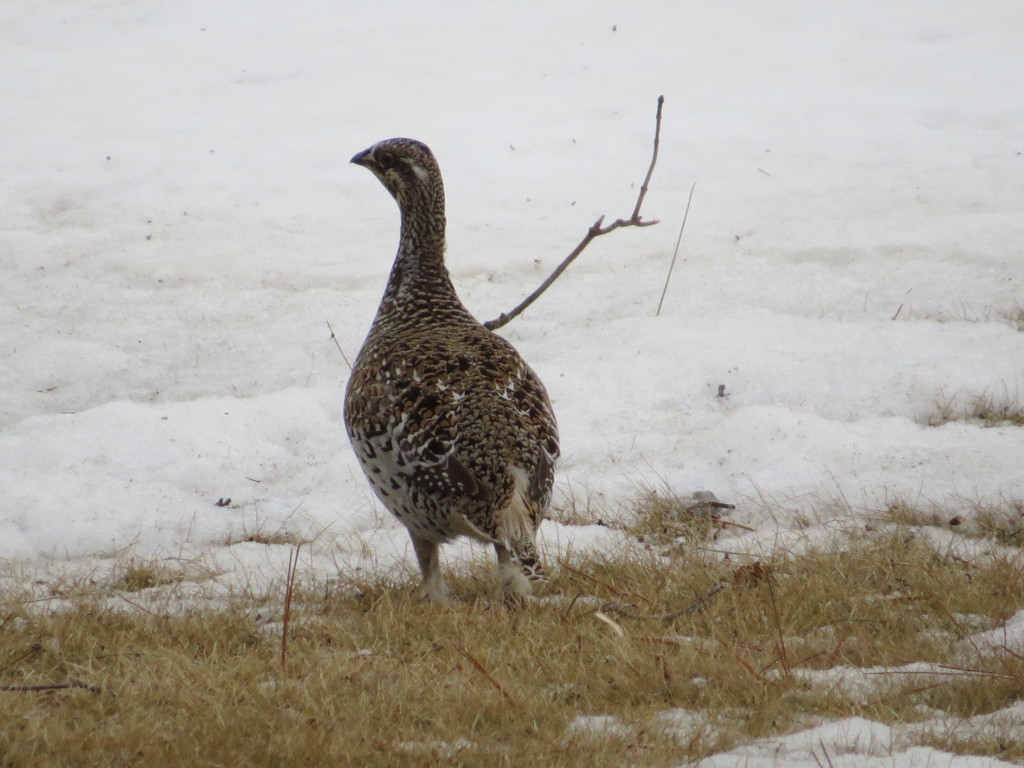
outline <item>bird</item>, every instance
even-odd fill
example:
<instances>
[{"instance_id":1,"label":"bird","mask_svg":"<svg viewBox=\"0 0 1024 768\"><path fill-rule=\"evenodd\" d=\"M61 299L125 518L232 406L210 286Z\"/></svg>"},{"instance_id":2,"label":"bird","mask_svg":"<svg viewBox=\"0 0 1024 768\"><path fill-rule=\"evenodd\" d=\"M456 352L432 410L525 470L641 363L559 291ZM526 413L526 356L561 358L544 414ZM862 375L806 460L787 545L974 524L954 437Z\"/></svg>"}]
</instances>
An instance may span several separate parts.
<instances>
[{"instance_id":1,"label":"bird","mask_svg":"<svg viewBox=\"0 0 1024 768\"><path fill-rule=\"evenodd\" d=\"M539 377L509 342L478 322L459 299L445 263L446 219L443 179L436 158L426 144L410 138L384 139L355 155L350 161L371 171L395 199L400 211L399 245L376 316L352 368L345 394L344 422L358 462L380 501L408 530L422 576L422 591L435 604L451 602L439 562L440 545L462 536L494 545L501 595L512 601L526 600L532 592L532 583L547 579L537 552L536 533L550 505L556 463L560 453L557 423L549 395Z\"/></svg>"}]
</instances>

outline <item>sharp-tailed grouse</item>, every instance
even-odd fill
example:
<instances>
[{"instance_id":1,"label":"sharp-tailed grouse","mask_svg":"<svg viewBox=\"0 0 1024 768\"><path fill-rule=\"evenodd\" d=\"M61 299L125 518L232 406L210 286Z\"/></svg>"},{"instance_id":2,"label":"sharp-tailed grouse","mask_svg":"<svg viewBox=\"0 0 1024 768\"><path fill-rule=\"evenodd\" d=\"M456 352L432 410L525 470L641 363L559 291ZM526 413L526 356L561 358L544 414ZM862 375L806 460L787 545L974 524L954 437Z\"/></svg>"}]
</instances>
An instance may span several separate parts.
<instances>
[{"instance_id":1,"label":"sharp-tailed grouse","mask_svg":"<svg viewBox=\"0 0 1024 768\"><path fill-rule=\"evenodd\" d=\"M459 300L444 262L446 220L442 179L437 161L427 146L412 139L398 138L382 141L353 157L352 162L370 170L396 199L402 216L398 250L377 315L352 370L345 398L345 423L358 460L379 499L409 530L429 598L445 602L448 594L438 561L439 545L461 535L494 544L502 588L506 594L527 595L532 581L545 578L535 548L535 535L551 498L554 465L559 453L556 421L543 383L509 343L478 323Z\"/></svg>"}]
</instances>

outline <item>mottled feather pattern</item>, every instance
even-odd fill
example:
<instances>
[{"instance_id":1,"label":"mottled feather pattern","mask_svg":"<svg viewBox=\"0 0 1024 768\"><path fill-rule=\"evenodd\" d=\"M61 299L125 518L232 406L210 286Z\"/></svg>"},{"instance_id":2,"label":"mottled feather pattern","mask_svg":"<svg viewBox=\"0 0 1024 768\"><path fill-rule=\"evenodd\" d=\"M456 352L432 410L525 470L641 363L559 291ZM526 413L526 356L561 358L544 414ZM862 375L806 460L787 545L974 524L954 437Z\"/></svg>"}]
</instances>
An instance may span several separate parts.
<instances>
[{"instance_id":1,"label":"mottled feather pattern","mask_svg":"<svg viewBox=\"0 0 1024 768\"><path fill-rule=\"evenodd\" d=\"M535 550L535 533L549 505L559 447L556 422L545 387L512 346L477 322L458 299L443 260L445 227L443 187L437 163L425 145L404 138L379 143L352 159L372 170L398 201L403 224L398 253L374 323L353 368L346 394L345 416L348 433L364 472L381 501L410 531L429 595L442 601L447 596L437 565L436 545L463 534L495 545L505 591L522 594L528 591L527 578L544 578Z\"/></svg>"}]
</instances>

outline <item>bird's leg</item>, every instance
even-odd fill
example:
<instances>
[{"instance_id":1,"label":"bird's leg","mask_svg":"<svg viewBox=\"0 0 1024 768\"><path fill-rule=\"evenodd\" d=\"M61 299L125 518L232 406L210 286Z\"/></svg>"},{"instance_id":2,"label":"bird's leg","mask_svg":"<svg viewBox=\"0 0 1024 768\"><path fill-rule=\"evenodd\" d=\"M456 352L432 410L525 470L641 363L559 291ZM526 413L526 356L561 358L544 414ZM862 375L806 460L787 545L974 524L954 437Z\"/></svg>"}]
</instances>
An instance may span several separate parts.
<instances>
[{"instance_id":1,"label":"bird's leg","mask_svg":"<svg viewBox=\"0 0 1024 768\"><path fill-rule=\"evenodd\" d=\"M439 543L419 536L410 532L414 548L423 577L423 588L426 595L433 603L446 604L450 602L447 588L439 564Z\"/></svg>"},{"instance_id":2,"label":"bird's leg","mask_svg":"<svg viewBox=\"0 0 1024 768\"><path fill-rule=\"evenodd\" d=\"M499 579L503 596L517 598L527 598L531 593L531 586L518 562L513 557L509 549L502 544L495 542L494 546L497 557Z\"/></svg>"}]
</instances>

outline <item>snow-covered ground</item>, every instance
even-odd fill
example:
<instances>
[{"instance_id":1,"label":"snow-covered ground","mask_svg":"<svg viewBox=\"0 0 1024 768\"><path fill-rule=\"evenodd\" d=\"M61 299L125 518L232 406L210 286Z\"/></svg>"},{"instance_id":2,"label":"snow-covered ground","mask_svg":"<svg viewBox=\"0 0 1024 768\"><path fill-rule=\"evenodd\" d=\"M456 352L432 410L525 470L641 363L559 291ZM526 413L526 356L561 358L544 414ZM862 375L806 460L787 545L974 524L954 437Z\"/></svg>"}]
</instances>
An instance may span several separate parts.
<instances>
[{"instance_id":1,"label":"snow-covered ground","mask_svg":"<svg viewBox=\"0 0 1024 768\"><path fill-rule=\"evenodd\" d=\"M394 203L371 175L346 163L351 154L382 138L406 134L431 144L445 173L449 204L449 264L464 302L483 319L509 309L557 264L599 215L628 216L649 159L656 96L666 95L661 156L644 210L663 224L602 237L528 312L503 330L547 382L564 436L556 506L587 498L613 509L646 484L709 490L739 506L732 517L771 540L793 511L841 496L860 509L893 497L948 503L1024 497L1024 429L961 423L924 427L938 400L988 394L1024 398L1024 335L1002 315L1024 306L1024 16L1017 2L738 2L386 3L10 0L0 10L0 268L0 556L42 568L102 562L118 551L204 554L237 578L280 579L288 548L235 542L257 531L317 537L307 567L329 574L345 567L410 568L406 533L372 499L340 427L346 367L329 336L328 321L351 359L369 326L393 256L398 224ZM602 544L605 530L544 524L546 548ZM698 186L662 315L654 314L692 183ZM893 756L884 765L927 764ZM785 508L765 516L763 498Z\"/></svg>"}]
</instances>

